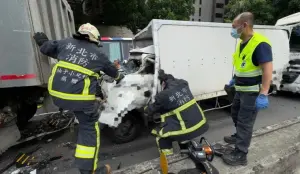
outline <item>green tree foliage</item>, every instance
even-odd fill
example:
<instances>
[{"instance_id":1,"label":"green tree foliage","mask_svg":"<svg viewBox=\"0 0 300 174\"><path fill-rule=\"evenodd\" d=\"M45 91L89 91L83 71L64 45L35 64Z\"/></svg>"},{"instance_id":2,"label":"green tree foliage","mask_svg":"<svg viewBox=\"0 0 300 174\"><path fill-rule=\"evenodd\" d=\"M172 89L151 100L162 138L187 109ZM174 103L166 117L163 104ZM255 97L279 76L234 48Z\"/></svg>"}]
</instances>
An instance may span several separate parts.
<instances>
[{"instance_id":1,"label":"green tree foliage","mask_svg":"<svg viewBox=\"0 0 300 174\"><path fill-rule=\"evenodd\" d=\"M258 24L268 24L274 20L274 15L273 17L274 10L272 5L271 0L231 0L225 9L225 20L226 22L230 22L239 14L243 12L248 11L252 12L255 16L255 23Z\"/></svg>"},{"instance_id":2,"label":"green tree foliage","mask_svg":"<svg viewBox=\"0 0 300 174\"><path fill-rule=\"evenodd\" d=\"M281 18L288 15L299 12L300 10L300 1L298 0L274 0L275 13L274 14L276 17Z\"/></svg>"},{"instance_id":3,"label":"green tree foliage","mask_svg":"<svg viewBox=\"0 0 300 174\"><path fill-rule=\"evenodd\" d=\"M148 15L148 20L155 19L161 19L180 20L189 20L189 16L193 13L194 10L193 5L193 0L148 0L146 4Z\"/></svg>"},{"instance_id":4,"label":"green tree foliage","mask_svg":"<svg viewBox=\"0 0 300 174\"><path fill-rule=\"evenodd\" d=\"M274 25L278 19L283 17L300 11L300 0L231 0L225 9L225 22L230 22L239 14L246 11L252 12L255 16L255 24L268 25Z\"/></svg>"},{"instance_id":5,"label":"green tree foliage","mask_svg":"<svg viewBox=\"0 0 300 174\"><path fill-rule=\"evenodd\" d=\"M126 26L130 29L135 33L140 29L144 28L152 19L163 19L184 20L188 20L190 15L193 13L193 0L147 0L145 3L145 0L103 0L103 18L104 24L111 25L122 25Z\"/></svg>"},{"instance_id":6,"label":"green tree foliage","mask_svg":"<svg viewBox=\"0 0 300 174\"><path fill-rule=\"evenodd\" d=\"M193 13L193 0L68 0L72 7L75 13L76 24L79 25L86 22L90 22L94 24L114 25L121 26L125 26L132 30L135 34L139 28L140 29L144 28L152 19L161 19L184 20L189 20L189 16ZM83 6L84 10L85 13L83 13Z\"/></svg>"}]
</instances>

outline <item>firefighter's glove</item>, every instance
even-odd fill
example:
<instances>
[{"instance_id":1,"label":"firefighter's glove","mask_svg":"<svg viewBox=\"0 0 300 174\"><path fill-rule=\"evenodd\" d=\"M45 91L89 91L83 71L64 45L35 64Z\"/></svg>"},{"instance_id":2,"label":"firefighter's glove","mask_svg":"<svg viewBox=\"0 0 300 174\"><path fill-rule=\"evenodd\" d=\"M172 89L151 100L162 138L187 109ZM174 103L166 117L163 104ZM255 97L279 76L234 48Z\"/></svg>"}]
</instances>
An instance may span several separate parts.
<instances>
[{"instance_id":1,"label":"firefighter's glove","mask_svg":"<svg viewBox=\"0 0 300 174\"><path fill-rule=\"evenodd\" d=\"M256 102L256 108L259 110L268 108L269 104L268 96L263 94L261 94L257 97Z\"/></svg>"},{"instance_id":2,"label":"firefighter's glove","mask_svg":"<svg viewBox=\"0 0 300 174\"><path fill-rule=\"evenodd\" d=\"M235 79L231 79L228 85L231 87L235 85Z\"/></svg>"},{"instance_id":3,"label":"firefighter's glove","mask_svg":"<svg viewBox=\"0 0 300 174\"><path fill-rule=\"evenodd\" d=\"M162 83L162 81L166 81L168 77L167 74L165 74L164 70L160 69L158 72L158 78Z\"/></svg>"},{"instance_id":4,"label":"firefighter's glove","mask_svg":"<svg viewBox=\"0 0 300 174\"><path fill-rule=\"evenodd\" d=\"M124 74L120 73L119 77L118 78L117 80L116 78L116 84L119 84L125 76Z\"/></svg>"},{"instance_id":5,"label":"firefighter's glove","mask_svg":"<svg viewBox=\"0 0 300 174\"><path fill-rule=\"evenodd\" d=\"M161 78L165 76L165 74L164 70L160 69L158 72L158 77L160 81L161 79Z\"/></svg>"},{"instance_id":6,"label":"firefighter's glove","mask_svg":"<svg viewBox=\"0 0 300 174\"><path fill-rule=\"evenodd\" d=\"M50 41L49 40L45 33L41 32L36 32L38 33L35 33L33 37L35 40L38 46L42 46L44 42Z\"/></svg>"}]
</instances>

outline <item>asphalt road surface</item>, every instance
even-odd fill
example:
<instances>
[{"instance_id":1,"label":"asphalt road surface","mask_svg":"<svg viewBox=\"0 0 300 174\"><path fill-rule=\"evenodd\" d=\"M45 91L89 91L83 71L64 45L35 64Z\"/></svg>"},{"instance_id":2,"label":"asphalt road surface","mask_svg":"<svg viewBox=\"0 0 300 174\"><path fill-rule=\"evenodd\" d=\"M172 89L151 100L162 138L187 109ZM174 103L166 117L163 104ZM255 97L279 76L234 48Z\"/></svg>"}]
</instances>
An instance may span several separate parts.
<instances>
[{"instance_id":1,"label":"asphalt road surface","mask_svg":"<svg viewBox=\"0 0 300 174\"><path fill-rule=\"evenodd\" d=\"M69 142L75 142L76 138L76 130L67 130L62 133L60 133L46 137L41 140L32 141L12 148L0 157L0 168L4 167L7 163L11 161L18 152L25 152L35 147L39 144L42 148L34 154L37 159L41 159L47 155L53 156L62 154L63 158L52 162L44 169L40 173L74 173L73 159L74 146L65 144ZM145 130L142 136L135 141L130 143L119 145L114 145L105 137L101 136L100 163L105 164L110 164L115 169L120 166L121 168L158 157L155 141L153 137L149 135L149 130ZM255 129L274 124L295 117L300 116L300 96L289 95L287 96L275 96L270 97L270 107L266 110L260 112L255 123ZM229 113L223 110L217 110L215 111L206 112L206 116L208 120L210 127L209 131L202 136L206 137L211 142L222 140L224 135L229 135L235 131Z\"/></svg>"}]
</instances>

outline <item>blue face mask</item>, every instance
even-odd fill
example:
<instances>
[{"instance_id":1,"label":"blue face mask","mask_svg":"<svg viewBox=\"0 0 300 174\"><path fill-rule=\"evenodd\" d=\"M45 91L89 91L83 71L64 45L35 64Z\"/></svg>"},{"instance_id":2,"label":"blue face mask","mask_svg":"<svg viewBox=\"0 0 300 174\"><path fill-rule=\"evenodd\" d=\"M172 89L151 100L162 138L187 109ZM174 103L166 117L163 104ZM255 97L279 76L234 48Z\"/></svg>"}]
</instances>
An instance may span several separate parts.
<instances>
[{"instance_id":1,"label":"blue face mask","mask_svg":"<svg viewBox=\"0 0 300 174\"><path fill-rule=\"evenodd\" d=\"M237 29L238 30L237 28L232 28L231 32L231 36L236 39L240 38L241 34L242 33L238 33Z\"/></svg>"}]
</instances>

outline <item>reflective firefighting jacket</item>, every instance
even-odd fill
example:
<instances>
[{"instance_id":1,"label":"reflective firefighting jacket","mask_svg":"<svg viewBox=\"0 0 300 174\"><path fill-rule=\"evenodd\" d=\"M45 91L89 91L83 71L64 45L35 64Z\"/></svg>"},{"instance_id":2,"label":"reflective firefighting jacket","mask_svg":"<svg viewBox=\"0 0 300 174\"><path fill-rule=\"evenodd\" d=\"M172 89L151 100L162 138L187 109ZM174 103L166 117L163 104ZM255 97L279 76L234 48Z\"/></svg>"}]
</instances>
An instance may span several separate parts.
<instances>
[{"instance_id":1,"label":"reflective firefighting jacket","mask_svg":"<svg viewBox=\"0 0 300 174\"><path fill-rule=\"evenodd\" d=\"M176 79L171 75L167 75L168 78L165 82L165 89L161 92L157 94L155 98L155 102L147 107L146 112L150 115L156 113L160 113L161 117L162 127L152 131L153 134L157 134L161 137L166 137L187 134L191 133L195 131L199 132L199 136L207 130L208 125L206 125L206 119L202 110L194 98L189 88L187 81L180 79ZM198 131L204 126L206 127L203 131Z\"/></svg>"},{"instance_id":2,"label":"reflective firefighting jacket","mask_svg":"<svg viewBox=\"0 0 300 174\"><path fill-rule=\"evenodd\" d=\"M85 110L91 110L95 109L95 100L96 86L98 85L97 80L100 76L100 71L118 80L119 74L115 66L111 63L106 55L102 53L100 49L96 44L83 40L79 40L71 38L61 40L51 40L46 42L40 47L40 51L47 56L57 59L58 63L53 68L48 84L48 89L50 94L53 98L55 105L66 110L78 111Z\"/></svg>"}]
</instances>

